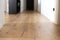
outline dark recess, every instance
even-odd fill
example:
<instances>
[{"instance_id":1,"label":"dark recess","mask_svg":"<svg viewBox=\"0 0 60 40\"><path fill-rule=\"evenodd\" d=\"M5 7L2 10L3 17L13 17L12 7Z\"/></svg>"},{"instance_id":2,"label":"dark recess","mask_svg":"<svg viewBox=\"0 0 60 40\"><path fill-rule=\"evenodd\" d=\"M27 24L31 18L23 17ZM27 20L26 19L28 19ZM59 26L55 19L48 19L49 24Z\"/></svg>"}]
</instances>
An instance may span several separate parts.
<instances>
[{"instance_id":1,"label":"dark recess","mask_svg":"<svg viewBox=\"0 0 60 40\"><path fill-rule=\"evenodd\" d=\"M20 12L20 0L9 0L9 14L18 14L16 13Z\"/></svg>"},{"instance_id":2,"label":"dark recess","mask_svg":"<svg viewBox=\"0 0 60 40\"><path fill-rule=\"evenodd\" d=\"M34 10L34 0L27 0L26 3L27 6L26 7L27 10Z\"/></svg>"}]
</instances>

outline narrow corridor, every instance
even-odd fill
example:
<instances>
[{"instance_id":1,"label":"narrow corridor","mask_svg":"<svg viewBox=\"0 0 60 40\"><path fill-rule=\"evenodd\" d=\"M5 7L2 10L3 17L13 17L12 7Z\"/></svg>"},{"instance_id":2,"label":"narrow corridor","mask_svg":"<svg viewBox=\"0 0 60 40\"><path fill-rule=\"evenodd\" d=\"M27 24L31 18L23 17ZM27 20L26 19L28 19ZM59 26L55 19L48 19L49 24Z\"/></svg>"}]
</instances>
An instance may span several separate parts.
<instances>
[{"instance_id":1,"label":"narrow corridor","mask_svg":"<svg viewBox=\"0 0 60 40\"><path fill-rule=\"evenodd\" d=\"M27 11L19 14L14 14L6 15L6 19L5 17L6 21L6 23L2 29L0 29L0 38L5 38L4 39L5 40L6 37L6 40L60 40L60 26L58 26L52 23L46 18L39 13L38 12L28 11ZM0 39L1 40L3 39L1 39Z\"/></svg>"}]
</instances>

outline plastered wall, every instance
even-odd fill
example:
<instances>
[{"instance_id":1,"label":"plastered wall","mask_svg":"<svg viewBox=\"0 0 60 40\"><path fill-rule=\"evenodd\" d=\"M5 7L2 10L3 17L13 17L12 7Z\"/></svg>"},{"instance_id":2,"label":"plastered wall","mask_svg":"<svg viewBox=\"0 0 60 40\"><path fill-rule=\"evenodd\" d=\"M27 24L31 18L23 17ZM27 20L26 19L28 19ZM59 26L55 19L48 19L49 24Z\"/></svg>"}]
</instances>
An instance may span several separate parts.
<instances>
[{"instance_id":1,"label":"plastered wall","mask_svg":"<svg viewBox=\"0 0 60 40\"><path fill-rule=\"evenodd\" d=\"M21 9L21 13L22 12L26 10L26 0L20 0L21 2L21 7L20 5Z\"/></svg>"},{"instance_id":2,"label":"plastered wall","mask_svg":"<svg viewBox=\"0 0 60 40\"><path fill-rule=\"evenodd\" d=\"M58 17L57 13L58 15L57 10L58 10L57 7L57 0L41 0L41 14L45 16L47 18L52 22L56 24L58 24L57 19L57 15ZM55 11L53 11L53 8L55 8Z\"/></svg>"},{"instance_id":3,"label":"plastered wall","mask_svg":"<svg viewBox=\"0 0 60 40\"><path fill-rule=\"evenodd\" d=\"M57 15L56 13L57 17L57 21L60 26L60 0L57 0L57 6L56 4L57 10Z\"/></svg>"},{"instance_id":4,"label":"plastered wall","mask_svg":"<svg viewBox=\"0 0 60 40\"><path fill-rule=\"evenodd\" d=\"M5 0L0 0L0 28L2 28L5 23L5 18L4 20L5 14L4 15L5 8Z\"/></svg>"},{"instance_id":5,"label":"plastered wall","mask_svg":"<svg viewBox=\"0 0 60 40\"><path fill-rule=\"evenodd\" d=\"M41 0L38 0L38 12L42 13L41 12Z\"/></svg>"}]
</instances>

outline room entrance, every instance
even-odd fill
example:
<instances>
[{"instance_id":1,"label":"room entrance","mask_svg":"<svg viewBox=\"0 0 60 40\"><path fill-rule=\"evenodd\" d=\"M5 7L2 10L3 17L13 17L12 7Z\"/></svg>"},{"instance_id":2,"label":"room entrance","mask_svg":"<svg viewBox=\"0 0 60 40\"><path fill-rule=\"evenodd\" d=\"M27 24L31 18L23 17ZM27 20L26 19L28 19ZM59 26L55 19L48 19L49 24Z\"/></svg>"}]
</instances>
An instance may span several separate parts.
<instances>
[{"instance_id":1,"label":"room entrance","mask_svg":"<svg viewBox=\"0 0 60 40\"><path fill-rule=\"evenodd\" d=\"M29 10L34 10L34 0L26 0L26 9Z\"/></svg>"}]
</instances>

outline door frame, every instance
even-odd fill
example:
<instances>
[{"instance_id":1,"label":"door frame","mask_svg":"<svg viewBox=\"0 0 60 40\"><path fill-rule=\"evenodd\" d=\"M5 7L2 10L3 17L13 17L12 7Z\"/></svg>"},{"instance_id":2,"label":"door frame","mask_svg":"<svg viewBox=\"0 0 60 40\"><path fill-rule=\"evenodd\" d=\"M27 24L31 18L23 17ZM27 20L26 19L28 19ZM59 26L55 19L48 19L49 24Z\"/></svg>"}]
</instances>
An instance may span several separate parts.
<instances>
[{"instance_id":1,"label":"door frame","mask_svg":"<svg viewBox=\"0 0 60 40\"><path fill-rule=\"evenodd\" d=\"M38 0L34 0L34 11L38 11ZM27 6L27 5L26 4L26 6ZM25 6L25 8L26 8L26 7Z\"/></svg>"},{"instance_id":2,"label":"door frame","mask_svg":"<svg viewBox=\"0 0 60 40\"><path fill-rule=\"evenodd\" d=\"M38 11L38 0L34 0L34 11Z\"/></svg>"}]
</instances>

